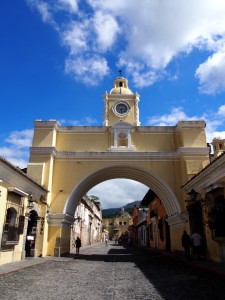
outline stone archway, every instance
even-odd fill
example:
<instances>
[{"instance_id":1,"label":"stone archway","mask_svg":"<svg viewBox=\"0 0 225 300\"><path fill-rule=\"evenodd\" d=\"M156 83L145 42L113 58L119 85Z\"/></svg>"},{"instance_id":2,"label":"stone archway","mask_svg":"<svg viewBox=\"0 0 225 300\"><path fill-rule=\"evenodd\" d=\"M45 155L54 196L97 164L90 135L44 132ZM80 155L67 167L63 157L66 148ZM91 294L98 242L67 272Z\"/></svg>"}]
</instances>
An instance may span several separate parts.
<instances>
[{"instance_id":1,"label":"stone archway","mask_svg":"<svg viewBox=\"0 0 225 300\"><path fill-rule=\"evenodd\" d=\"M186 215L183 214L178 199L172 190L166 182L152 171L140 167L136 167L129 165L117 164L119 165L110 166L102 168L90 174L80 181L74 188L67 199L64 208L63 213L48 215L49 226L50 224L49 233L53 236L58 236L57 254L69 252L70 238L70 227L74 221L74 214L77 206L84 195L92 188L98 184L107 180L118 178L124 178L137 181L147 186L153 190L161 200L163 203L167 212L168 217L167 221L170 227L175 232L172 236L172 240L176 238L176 229L181 230L184 226L186 219Z\"/></svg>"},{"instance_id":2,"label":"stone archway","mask_svg":"<svg viewBox=\"0 0 225 300\"><path fill-rule=\"evenodd\" d=\"M153 190L159 197L163 203L167 212L169 218L173 216L179 215L181 212L181 208L176 196L174 193L165 181L151 171L141 168L125 165L115 165L109 167L103 168L96 171L89 175L76 185L76 186L71 193L66 202L63 213L68 215L73 216L76 208L82 198L91 188L104 181L117 178L122 178L131 179L139 182L147 186Z\"/></svg>"}]
</instances>

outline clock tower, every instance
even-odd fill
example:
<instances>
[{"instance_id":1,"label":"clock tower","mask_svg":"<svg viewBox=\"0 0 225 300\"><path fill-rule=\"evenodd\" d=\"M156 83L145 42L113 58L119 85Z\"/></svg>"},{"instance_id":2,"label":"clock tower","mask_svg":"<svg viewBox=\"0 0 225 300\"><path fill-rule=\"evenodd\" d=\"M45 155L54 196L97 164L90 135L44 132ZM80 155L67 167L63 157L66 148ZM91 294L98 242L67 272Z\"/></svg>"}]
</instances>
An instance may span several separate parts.
<instances>
[{"instance_id":1,"label":"clock tower","mask_svg":"<svg viewBox=\"0 0 225 300\"><path fill-rule=\"evenodd\" d=\"M128 81L126 78L119 76L114 81L114 86L109 93L107 91L104 95L104 121L103 126L111 126L119 122L125 122L130 124L134 126L140 126L139 115L139 111L138 104L140 96L136 93L134 94L128 87Z\"/></svg>"}]
</instances>

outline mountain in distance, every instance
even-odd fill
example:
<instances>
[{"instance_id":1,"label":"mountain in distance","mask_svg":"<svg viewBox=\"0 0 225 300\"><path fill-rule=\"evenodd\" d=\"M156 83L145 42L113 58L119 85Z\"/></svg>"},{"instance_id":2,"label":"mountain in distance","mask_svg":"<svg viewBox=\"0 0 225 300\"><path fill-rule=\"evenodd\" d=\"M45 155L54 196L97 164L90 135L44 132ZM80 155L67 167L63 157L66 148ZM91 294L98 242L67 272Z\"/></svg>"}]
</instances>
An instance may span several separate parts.
<instances>
[{"instance_id":1,"label":"mountain in distance","mask_svg":"<svg viewBox=\"0 0 225 300\"><path fill-rule=\"evenodd\" d=\"M137 200L122 206L118 208L113 208L103 209L102 212L102 217L105 218L114 218L119 211L120 211L123 207L125 211L127 211L131 216L133 212L133 208L135 205L139 205L141 201L140 201Z\"/></svg>"}]
</instances>

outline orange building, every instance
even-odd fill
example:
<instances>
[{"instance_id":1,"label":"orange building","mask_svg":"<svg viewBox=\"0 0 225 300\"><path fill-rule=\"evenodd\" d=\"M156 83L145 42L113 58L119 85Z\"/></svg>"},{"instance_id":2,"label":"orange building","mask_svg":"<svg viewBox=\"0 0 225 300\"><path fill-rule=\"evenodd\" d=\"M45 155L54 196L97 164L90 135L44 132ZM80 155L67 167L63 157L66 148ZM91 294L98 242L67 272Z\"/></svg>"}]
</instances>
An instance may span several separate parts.
<instances>
[{"instance_id":1,"label":"orange building","mask_svg":"<svg viewBox=\"0 0 225 300\"><path fill-rule=\"evenodd\" d=\"M146 241L147 239L146 245L151 248L155 248L165 250L170 250L170 233L168 223L166 222L167 214L165 208L163 204L157 195L151 190L149 190L144 197L141 202L141 206L148 207L147 212L148 211L146 219ZM137 214L137 211L134 213Z\"/></svg>"}]
</instances>

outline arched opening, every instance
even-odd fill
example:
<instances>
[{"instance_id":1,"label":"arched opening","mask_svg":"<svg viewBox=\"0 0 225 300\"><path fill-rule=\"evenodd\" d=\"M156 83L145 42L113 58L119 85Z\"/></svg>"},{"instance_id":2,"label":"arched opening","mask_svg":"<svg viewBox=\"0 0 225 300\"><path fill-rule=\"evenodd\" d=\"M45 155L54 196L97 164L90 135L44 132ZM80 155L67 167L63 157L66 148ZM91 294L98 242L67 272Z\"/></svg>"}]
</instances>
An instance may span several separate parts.
<instances>
[{"instance_id":1,"label":"arched opening","mask_svg":"<svg viewBox=\"0 0 225 300\"><path fill-rule=\"evenodd\" d=\"M26 257L34 257L35 255L35 245L36 241L37 225L38 215L36 211L35 210L31 210L29 214L28 222L27 233L25 249L26 253Z\"/></svg>"},{"instance_id":2,"label":"arched opening","mask_svg":"<svg viewBox=\"0 0 225 300\"><path fill-rule=\"evenodd\" d=\"M80 201L85 194L92 188L98 184L107 180L118 178L124 178L134 180L141 183L145 185L151 189L156 193L163 203L167 212L168 217L174 216L181 213L181 208L176 196L172 190L166 182L161 178L155 174L151 171L144 169L126 165L118 165L100 169L96 171L89 175L80 182L78 184L73 190L67 200L64 209L63 213L74 217L75 210Z\"/></svg>"}]
</instances>

